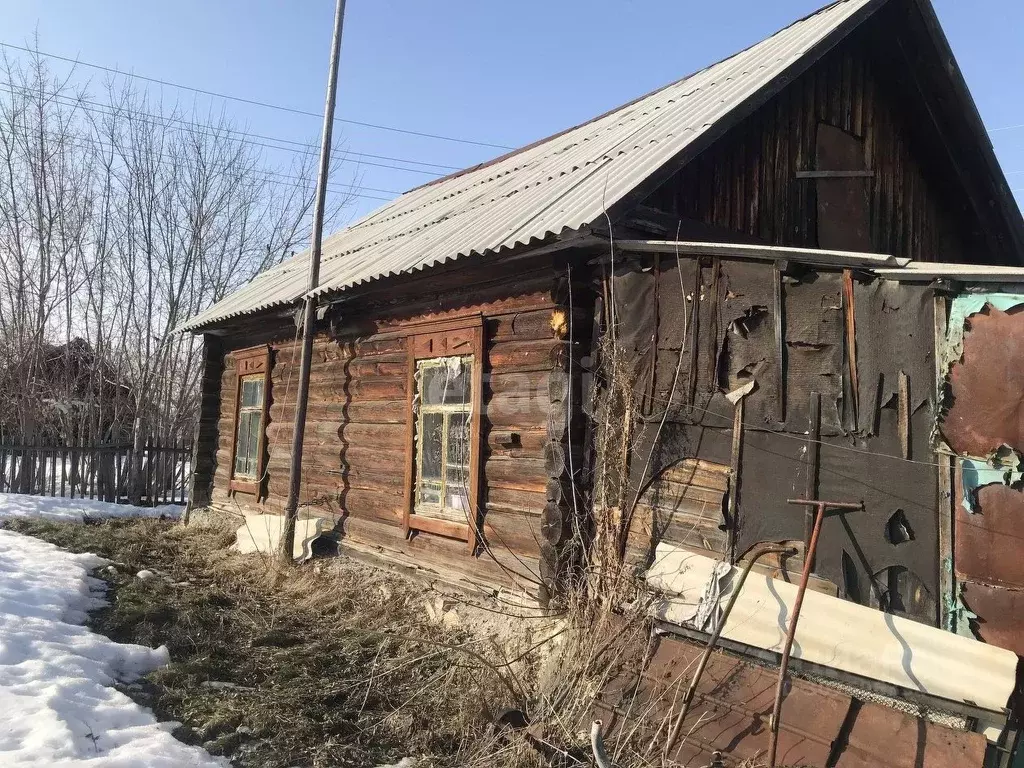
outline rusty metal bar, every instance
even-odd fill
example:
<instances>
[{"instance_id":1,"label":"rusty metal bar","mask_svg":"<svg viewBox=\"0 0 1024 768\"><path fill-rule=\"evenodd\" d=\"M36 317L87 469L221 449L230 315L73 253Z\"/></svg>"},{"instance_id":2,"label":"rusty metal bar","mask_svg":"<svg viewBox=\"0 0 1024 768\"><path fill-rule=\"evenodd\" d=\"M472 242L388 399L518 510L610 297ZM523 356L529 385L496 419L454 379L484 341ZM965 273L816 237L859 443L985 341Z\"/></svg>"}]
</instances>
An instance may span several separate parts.
<instances>
[{"instance_id":1,"label":"rusty metal bar","mask_svg":"<svg viewBox=\"0 0 1024 768\"><path fill-rule=\"evenodd\" d=\"M810 499L816 498L817 494L820 448L820 419L821 397L820 392L811 392L809 400L809 415L807 453L807 473L805 487L805 498ZM810 568L812 573L814 566L813 558L808 556L810 541L815 522L815 513L813 507L808 506L805 513L804 548L804 556L805 562L811 562Z\"/></svg>"},{"instance_id":2,"label":"rusty metal bar","mask_svg":"<svg viewBox=\"0 0 1024 768\"><path fill-rule=\"evenodd\" d=\"M685 720L710 657L719 640L729 616L751 569L760 558L768 554L796 554L796 548L772 544L761 544L753 550L738 577L722 615L710 637L682 702L680 711L675 720L664 747L664 756L668 756L677 740L680 728Z\"/></svg>"},{"instance_id":3,"label":"rusty metal bar","mask_svg":"<svg viewBox=\"0 0 1024 768\"><path fill-rule=\"evenodd\" d=\"M790 499L787 503L802 506L812 506L817 508L814 526L808 548L805 552L805 560L800 583L790 619L781 661L770 727L771 731L769 755L769 768L776 768L776 762L779 727L783 694L795 632L808 582L825 512L829 508L835 509L858 510L863 509L863 502L851 503L800 499L796 500Z\"/></svg>"}]
</instances>

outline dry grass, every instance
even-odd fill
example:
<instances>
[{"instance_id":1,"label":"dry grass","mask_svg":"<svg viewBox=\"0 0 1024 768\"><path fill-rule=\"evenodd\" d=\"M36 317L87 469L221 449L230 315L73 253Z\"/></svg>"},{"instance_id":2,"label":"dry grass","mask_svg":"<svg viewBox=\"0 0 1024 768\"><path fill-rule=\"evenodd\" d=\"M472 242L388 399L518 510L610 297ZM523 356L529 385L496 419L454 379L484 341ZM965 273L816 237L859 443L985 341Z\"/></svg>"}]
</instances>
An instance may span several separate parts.
<instances>
[{"instance_id":1,"label":"dry grass","mask_svg":"<svg viewBox=\"0 0 1024 768\"><path fill-rule=\"evenodd\" d=\"M180 721L177 737L229 757L236 766L372 766L414 754L422 765L465 766L468 750L476 751L493 713L512 702L512 696L496 674L503 670L477 650L481 647L469 634L432 625L423 608L423 587L373 569L337 558L329 569L295 568L272 589L258 560L226 552L234 534L224 529L144 521L112 521L87 526L36 521L7 523L12 529L46 539L72 551L93 551L115 562L118 573L99 572L110 584L110 605L92 616L92 628L118 641L168 646L173 663L126 690L138 701L152 707L161 719ZM134 575L143 568L156 572L157 578L142 580Z\"/></svg>"},{"instance_id":2,"label":"dry grass","mask_svg":"<svg viewBox=\"0 0 1024 768\"><path fill-rule=\"evenodd\" d=\"M499 629L472 632L469 622L448 630L429 618L424 602L437 596L421 584L341 557L287 570L272 586L265 562L227 551L235 533L229 529L151 521L114 520L93 525L11 520L6 527L42 538L72 551L93 551L115 562L116 572L98 571L109 584L109 606L92 615L91 626L118 641L168 646L173 662L124 690L163 719L182 722L175 736L228 757L239 768L374 766L414 755L422 767L497 768L566 768L592 765L588 731L593 717L608 715L595 705L600 692L634 678L647 667L652 628L644 592L623 567L611 578L587 579L592 588L575 590L562 607L561 629L552 633L549 621L535 637L498 644ZM667 724L637 701L606 746L618 768L679 768L662 754ZM531 727L514 731L494 724L508 706L521 711ZM613 594L588 598L597 584L614 589ZM134 575L143 568L158 574L145 581ZM525 621L507 620L505 625L522 630Z\"/></svg>"}]
</instances>

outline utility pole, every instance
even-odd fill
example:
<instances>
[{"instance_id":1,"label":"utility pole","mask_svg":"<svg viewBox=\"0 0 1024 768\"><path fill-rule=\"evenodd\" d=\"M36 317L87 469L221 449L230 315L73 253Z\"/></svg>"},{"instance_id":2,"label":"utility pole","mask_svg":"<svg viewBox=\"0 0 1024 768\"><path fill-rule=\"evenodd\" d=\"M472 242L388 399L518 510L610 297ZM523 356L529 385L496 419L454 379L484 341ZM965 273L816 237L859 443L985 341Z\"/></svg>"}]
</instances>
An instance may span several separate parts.
<instances>
[{"instance_id":1,"label":"utility pole","mask_svg":"<svg viewBox=\"0 0 1024 768\"><path fill-rule=\"evenodd\" d=\"M336 98L340 51L346 0L337 0L321 143L320 158L314 204L311 251L306 295L304 300L301 357L291 451L289 490L285 510L285 521L281 541L280 556L283 562L291 564L301 482L302 455L308 400L311 359L316 313L316 300L311 294L318 286L323 234L323 222Z\"/></svg>"}]
</instances>

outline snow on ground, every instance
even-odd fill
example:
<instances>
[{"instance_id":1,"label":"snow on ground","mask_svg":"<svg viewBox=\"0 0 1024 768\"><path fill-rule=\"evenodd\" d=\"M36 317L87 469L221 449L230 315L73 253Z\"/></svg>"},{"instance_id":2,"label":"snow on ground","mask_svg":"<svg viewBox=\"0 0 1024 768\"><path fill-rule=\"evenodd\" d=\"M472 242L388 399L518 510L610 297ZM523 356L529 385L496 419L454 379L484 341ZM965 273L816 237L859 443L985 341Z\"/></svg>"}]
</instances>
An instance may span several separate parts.
<instances>
[{"instance_id":1,"label":"snow on ground","mask_svg":"<svg viewBox=\"0 0 1024 768\"><path fill-rule=\"evenodd\" d=\"M0 530L0 766L45 766L49 768L223 768L230 763L172 738L170 732L174 724L160 724L152 713L112 687L114 681L129 681L169 662L167 649L119 644L82 626L87 611L103 604L103 583L88 574L106 561L94 555L73 555L51 544L9 531ZM13 505L11 495L0 499L0 510ZM35 501L61 501L26 497Z\"/></svg>"},{"instance_id":2,"label":"snow on ground","mask_svg":"<svg viewBox=\"0 0 1024 768\"><path fill-rule=\"evenodd\" d=\"M162 516L176 519L183 513L184 505L165 505L150 507L140 507L89 499L76 499L18 494L0 493L0 518L9 517L21 517L68 521L81 521L84 517L97 518L132 517L158 518Z\"/></svg>"}]
</instances>

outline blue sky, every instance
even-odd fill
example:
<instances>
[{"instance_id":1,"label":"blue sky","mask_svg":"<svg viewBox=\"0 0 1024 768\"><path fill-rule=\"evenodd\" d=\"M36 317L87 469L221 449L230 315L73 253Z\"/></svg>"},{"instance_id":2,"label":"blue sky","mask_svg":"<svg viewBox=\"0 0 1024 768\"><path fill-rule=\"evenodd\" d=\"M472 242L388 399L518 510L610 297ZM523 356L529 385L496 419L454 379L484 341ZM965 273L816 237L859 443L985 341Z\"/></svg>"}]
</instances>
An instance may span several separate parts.
<instances>
[{"instance_id":1,"label":"blue sky","mask_svg":"<svg viewBox=\"0 0 1024 768\"><path fill-rule=\"evenodd\" d=\"M522 0L500 3L483 0L349 0L342 54L338 115L349 119L511 147L518 146L587 119L730 54L817 8L824 0L739 0L656 2L652 0ZM334 0L177 0L171 4L134 0L0 0L0 42L23 45L38 32L40 50L191 86L315 112L322 110ZM998 129L991 135L1012 187L1024 189L1024 4L1016 0L936 0L937 11L988 127ZM459 168L486 159L504 150L347 125L340 136L348 150ZM315 139L319 130L318 119L162 88L163 99L228 113L246 131L289 140ZM431 174L348 162L334 172L339 183L357 180L363 188L347 217L364 214L382 203L368 196L387 197L433 178ZM79 67L77 77L94 79L98 93L103 74ZM266 149L272 160L284 162L289 154ZM385 165L412 165L375 159ZM420 171L445 169L419 165ZM56 72L68 66L54 61Z\"/></svg>"}]
</instances>

